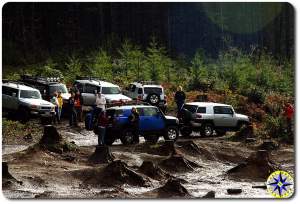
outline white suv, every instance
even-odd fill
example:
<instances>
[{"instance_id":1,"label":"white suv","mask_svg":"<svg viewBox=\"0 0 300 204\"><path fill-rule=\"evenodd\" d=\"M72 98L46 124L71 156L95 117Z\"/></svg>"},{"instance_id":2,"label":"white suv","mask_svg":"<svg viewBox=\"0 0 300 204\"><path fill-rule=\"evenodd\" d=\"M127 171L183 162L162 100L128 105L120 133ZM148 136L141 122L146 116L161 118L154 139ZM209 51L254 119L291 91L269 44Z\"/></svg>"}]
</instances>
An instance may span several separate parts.
<instances>
[{"instance_id":1,"label":"white suv","mask_svg":"<svg viewBox=\"0 0 300 204\"><path fill-rule=\"evenodd\" d=\"M80 91L83 101L83 105L87 106L91 106L95 105L96 97L95 93L100 91L102 95L104 95L109 106L115 104L113 103L118 103L121 101L125 102L130 101L132 99L122 94L121 90L119 86L108 82L95 79L88 79L84 78L82 79L76 80L74 83L74 88Z\"/></svg>"},{"instance_id":2,"label":"white suv","mask_svg":"<svg viewBox=\"0 0 300 204\"><path fill-rule=\"evenodd\" d=\"M130 84L129 85L124 92L125 95L135 100L138 100L146 102L154 106L156 106L160 108L163 112L165 112L167 104L166 98L163 87L152 81L143 81L139 82L134 82Z\"/></svg>"},{"instance_id":3,"label":"white suv","mask_svg":"<svg viewBox=\"0 0 300 204\"><path fill-rule=\"evenodd\" d=\"M184 104L183 108L178 115L180 121L182 125L181 128L181 134L184 136L188 136L194 131L200 131L201 136L212 136L215 130L218 135L224 135L228 130L234 131L239 130L242 126L247 125L250 123L249 117L248 116L236 113L231 105L217 103L205 102L193 102Z\"/></svg>"},{"instance_id":4,"label":"white suv","mask_svg":"<svg viewBox=\"0 0 300 204\"><path fill-rule=\"evenodd\" d=\"M2 84L2 106L4 110L10 113L14 113L20 120L25 122L29 120L31 115L36 115L44 117L51 117L55 110L54 111L55 106L51 103L42 99L40 91L34 88L20 84L16 82L6 82Z\"/></svg>"}]
</instances>

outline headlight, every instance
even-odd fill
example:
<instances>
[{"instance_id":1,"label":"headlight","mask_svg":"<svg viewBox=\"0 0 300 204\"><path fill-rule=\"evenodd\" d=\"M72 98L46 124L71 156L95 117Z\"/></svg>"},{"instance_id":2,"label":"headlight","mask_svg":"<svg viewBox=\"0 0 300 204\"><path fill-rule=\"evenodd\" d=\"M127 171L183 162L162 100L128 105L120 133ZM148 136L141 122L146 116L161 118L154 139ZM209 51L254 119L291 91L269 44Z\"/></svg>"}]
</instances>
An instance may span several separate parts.
<instances>
[{"instance_id":1,"label":"headlight","mask_svg":"<svg viewBox=\"0 0 300 204\"><path fill-rule=\"evenodd\" d=\"M33 109L38 109L38 106L36 105L31 105L30 108Z\"/></svg>"}]
</instances>

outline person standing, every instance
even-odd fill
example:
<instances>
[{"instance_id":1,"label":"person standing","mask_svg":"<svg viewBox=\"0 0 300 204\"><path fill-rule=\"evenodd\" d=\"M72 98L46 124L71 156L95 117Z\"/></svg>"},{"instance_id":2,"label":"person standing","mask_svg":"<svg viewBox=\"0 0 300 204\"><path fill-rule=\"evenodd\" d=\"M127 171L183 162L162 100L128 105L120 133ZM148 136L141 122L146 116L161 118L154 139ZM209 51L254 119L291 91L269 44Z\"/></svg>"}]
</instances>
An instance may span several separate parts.
<instances>
[{"instance_id":1,"label":"person standing","mask_svg":"<svg viewBox=\"0 0 300 204\"><path fill-rule=\"evenodd\" d=\"M52 99L51 97L50 101L54 106L55 104L55 113L53 114L52 121L55 125L57 121L58 122L57 118L58 112L58 103L57 94L56 90L53 94Z\"/></svg>"},{"instance_id":2,"label":"person standing","mask_svg":"<svg viewBox=\"0 0 300 204\"><path fill-rule=\"evenodd\" d=\"M63 104L63 99L61 93L61 91L59 91L57 97L58 102L58 106L57 117L58 123L60 123L62 110Z\"/></svg>"},{"instance_id":3,"label":"person standing","mask_svg":"<svg viewBox=\"0 0 300 204\"><path fill-rule=\"evenodd\" d=\"M174 97L177 107L177 113L179 113L185 102L186 96L183 90L182 86L179 86L177 89L177 90Z\"/></svg>"},{"instance_id":4,"label":"person standing","mask_svg":"<svg viewBox=\"0 0 300 204\"><path fill-rule=\"evenodd\" d=\"M73 92L71 92L71 97L69 99L69 125L72 126L78 126L77 121L77 114L75 108L75 93Z\"/></svg>"},{"instance_id":5,"label":"person standing","mask_svg":"<svg viewBox=\"0 0 300 204\"><path fill-rule=\"evenodd\" d=\"M131 113L129 117L128 116L130 127L132 127L133 131L133 142L134 144L138 144L139 142L139 114L136 108L134 106L131 111Z\"/></svg>"},{"instance_id":6,"label":"person standing","mask_svg":"<svg viewBox=\"0 0 300 204\"><path fill-rule=\"evenodd\" d=\"M292 104L288 103L287 102L284 108L284 114L286 118L287 124L287 132L288 132L292 135L293 132L292 127L292 123L294 111L294 106L293 108Z\"/></svg>"},{"instance_id":7,"label":"person standing","mask_svg":"<svg viewBox=\"0 0 300 204\"><path fill-rule=\"evenodd\" d=\"M74 99L74 106L76 111L77 117L77 123L80 122L82 122L82 102L83 102L80 91L78 90L77 89Z\"/></svg>"},{"instance_id":8,"label":"person standing","mask_svg":"<svg viewBox=\"0 0 300 204\"><path fill-rule=\"evenodd\" d=\"M101 113L103 111L105 111L106 100L104 95L102 95L99 91L96 95L95 107L94 112L94 118L98 118L100 112Z\"/></svg>"},{"instance_id":9,"label":"person standing","mask_svg":"<svg viewBox=\"0 0 300 204\"><path fill-rule=\"evenodd\" d=\"M101 111L103 112L100 112L98 119L98 143L99 147L101 145L105 145L106 128L107 128L109 121L105 111Z\"/></svg>"}]
</instances>

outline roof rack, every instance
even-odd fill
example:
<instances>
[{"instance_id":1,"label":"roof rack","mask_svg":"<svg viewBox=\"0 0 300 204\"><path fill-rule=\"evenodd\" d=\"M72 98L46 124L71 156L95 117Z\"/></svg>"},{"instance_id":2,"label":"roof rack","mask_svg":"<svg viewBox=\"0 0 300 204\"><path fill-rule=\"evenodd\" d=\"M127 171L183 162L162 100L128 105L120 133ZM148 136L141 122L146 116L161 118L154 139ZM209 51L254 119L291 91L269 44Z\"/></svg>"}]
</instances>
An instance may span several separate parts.
<instances>
[{"instance_id":1,"label":"roof rack","mask_svg":"<svg viewBox=\"0 0 300 204\"><path fill-rule=\"evenodd\" d=\"M93 80L100 81L103 80L99 77L85 76L76 76L76 80Z\"/></svg>"},{"instance_id":2,"label":"roof rack","mask_svg":"<svg viewBox=\"0 0 300 204\"><path fill-rule=\"evenodd\" d=\"M140 81L138 82L144 85L155 85L159 83L156 81Z\"/></svg>"},{"instance_id":3,"label":"roof rack","mask_svg":"<svg viewBox=\"0 0 300 204\"><path fill-rule=\"evenodd\" d=\"M31 81L42 83L57 83L61 81L61 78L57 77L50 77L36 76L26 75L22 75L21 78L24 81L29 81L33 82Z\"/></svg>"},{"instance_id":4,"label":"roof rack","mask_svg":"<svg viewBox=\"0 0 300 204\"><path fill-rule=\"evenodd\" d=\"M131 105L150 105L149 103L139 100L124 101L120 100L121 101L116 101L110 104L107 104L108 107L120 106Z\"/></svg>"},{"instance_id":5,"label":"roof rack","mask_svg":"<svg viewBox=\"0 0 300 204\"><path fill-rule=\"evenodd\" d=\"M2 79L2 83L13 83L17 85L19 88L19 85L23 85L28 86L28 84L24 83L19 81L6 79Z\"/></svg>"}]
</instances>

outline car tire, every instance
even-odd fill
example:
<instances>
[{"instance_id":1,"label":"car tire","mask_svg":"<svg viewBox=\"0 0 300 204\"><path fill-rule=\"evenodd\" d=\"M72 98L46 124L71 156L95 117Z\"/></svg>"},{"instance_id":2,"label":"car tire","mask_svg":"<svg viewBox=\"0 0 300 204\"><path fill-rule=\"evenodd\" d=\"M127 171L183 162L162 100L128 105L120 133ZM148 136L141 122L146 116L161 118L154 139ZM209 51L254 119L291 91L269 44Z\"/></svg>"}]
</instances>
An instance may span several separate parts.
<instances>
[{"instance_id":1,"label":"car tire","mask_svg":"<svg viewBox=\"0 0 300 204\"><path fill-rule=\"evenodd\" d=\"M144 136L145 141L151 144L156 144L158 142L159 136L157 135L146 135L148 136Z\"/></svg>"},{"instance_id":2,"label":"car tire","mask_svg":"<svg viewBox=\"0 0 300 204\"><path fill-rule=\"evenodd\" d=\"M104 141L105 139L104 143L105 142L106 145L110 146L115 142L115 138L111 137L105 137Z\"/></svg>"},{"instance_id":3,"label":"car tire","mask_svg":"<svg viewBox=\"0 0 300 204\"><path fill-rule=\"evenodd\" d=\"M123 132L122 137L120 139L122 143L122 144L126 145L133 144L134 137L133 132L131 129L125 129Z\"/></svg>"},{"instance_id":4,"label":"car tire","mask_svg":"<svg viewBox=\"0 0 300 204\"><path fill-rule=\"evenodd\" d=\"M16 114L17 114L17 116L18 120L22 123L24 123L28 122L30 118L30 114L28 110L27 109L22 107L23 108L20 108Z\"/></svg>"},{"instance_id":5,"label":"car tire","mask_svg":"<svg viewBox=\"0 0 300 204\"><path fill-rule=\"evenodd\" d=\"M200 131L201 136L206 137L211 137L213 134L214 129L212 124L210 123L204 123L202 126L201 130Z\"/></svg>"},{"instance_id":6,"label":"car tire","mask_svg":"<svg viewBox=\"0 0 300 204\"><path fill-rule=\"evenodd\" d=\"M180 131L181 135L184 137L189 137L191 135L192 131L189 127L183 127L185 128L181 128Z\"/></svg>"},{"instance_id":7,"label":"car tire","mask_svg":"<svg viewBox=\"0 0 300 204\"><path fill-rule=\"evenodd\" d=\"M216 130L217 137L218 136L222 136L226 135L226 131L224 130Z\"/></svg>"},{"instance_id":8,"label":"car tire","mask_svg":"<svg viewBox=\"0 0 300 204\"><path fill-rule=\"evenodd\" d=\"M152 105L156 106L159 105L160 97L159 95L154 93L150 93L147 97L146 101Z\"/></svg>"},{"instance_id":9,"label":"car tire","mask_svg":"<svg viewBox=\"0 0 300 204\"><path fill-rule=\"evenodd\" d=\"M179 135L179 132L178 127L174 126L170 126L168 127L167 127L165 132L164 139L167 140L171 140L176 141Z\"/></svg>"}]
</instances>

